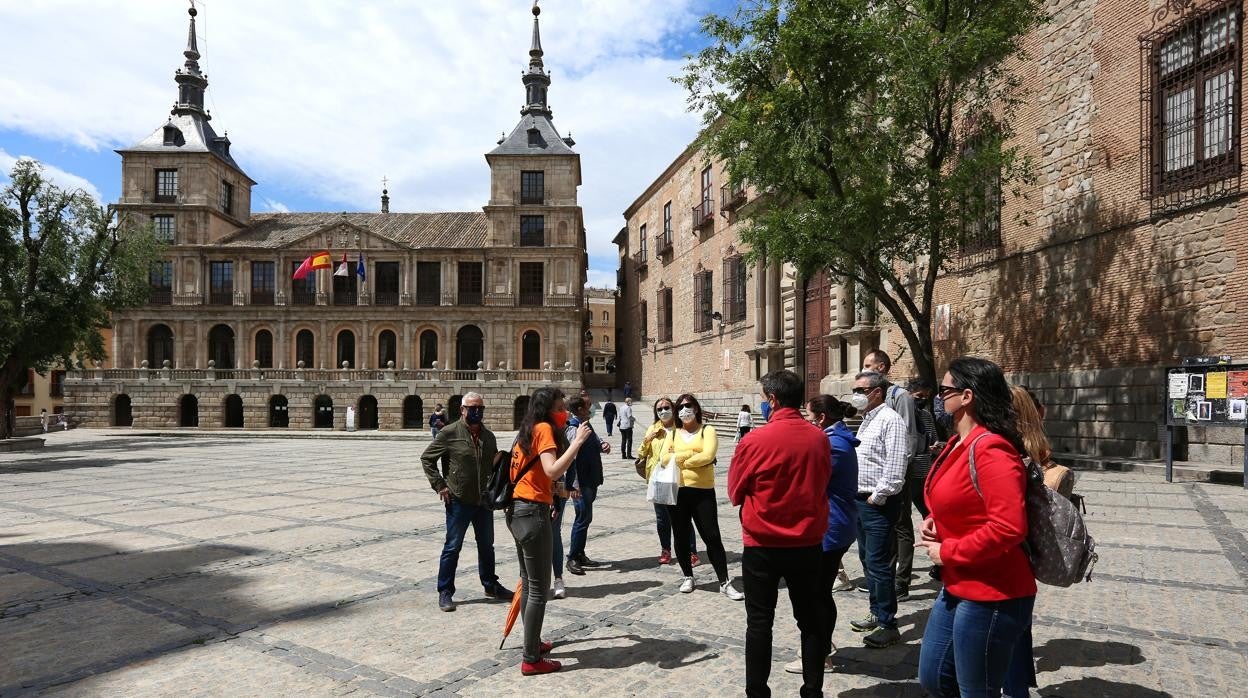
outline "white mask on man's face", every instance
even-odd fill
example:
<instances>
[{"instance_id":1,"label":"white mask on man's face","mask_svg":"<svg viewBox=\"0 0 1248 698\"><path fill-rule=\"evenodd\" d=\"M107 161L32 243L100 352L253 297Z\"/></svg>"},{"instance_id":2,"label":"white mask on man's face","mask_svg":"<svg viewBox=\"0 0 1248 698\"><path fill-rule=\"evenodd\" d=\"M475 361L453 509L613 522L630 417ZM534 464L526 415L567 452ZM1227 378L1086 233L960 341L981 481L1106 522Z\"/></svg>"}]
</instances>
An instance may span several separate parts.
<instances>
[{"instance_id":1,"label":"white mask on man's face","mask_svg":"<svg viewBox=\"0 0 1248 698\"><path fill-rule=\"evenodd\" d=\"M855 393L850 396L850 404L860 413L864 411L869 403L868 397L863 394Z\"/></svg>"}]
</instances>

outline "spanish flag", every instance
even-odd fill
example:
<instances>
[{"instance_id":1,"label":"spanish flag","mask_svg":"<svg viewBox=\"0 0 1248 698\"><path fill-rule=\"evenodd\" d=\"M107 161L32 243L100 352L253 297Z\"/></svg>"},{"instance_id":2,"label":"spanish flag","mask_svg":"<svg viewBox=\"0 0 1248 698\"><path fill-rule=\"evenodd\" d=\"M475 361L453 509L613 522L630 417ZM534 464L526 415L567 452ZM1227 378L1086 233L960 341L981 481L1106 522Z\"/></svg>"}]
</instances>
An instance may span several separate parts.
<instances>
[{"instance_id":1,"label":"spanish flag","mask_svg":"<svg viewBox=\"0 0 1248 698\"><path fill-rule=\"evenodd\" d=\"M332 260L328 251L319 251L305 259L292 275L292 279L301 280L306 278L309 273L318 269L327 269L332 268Z\"/></svg>"}]
</instances>

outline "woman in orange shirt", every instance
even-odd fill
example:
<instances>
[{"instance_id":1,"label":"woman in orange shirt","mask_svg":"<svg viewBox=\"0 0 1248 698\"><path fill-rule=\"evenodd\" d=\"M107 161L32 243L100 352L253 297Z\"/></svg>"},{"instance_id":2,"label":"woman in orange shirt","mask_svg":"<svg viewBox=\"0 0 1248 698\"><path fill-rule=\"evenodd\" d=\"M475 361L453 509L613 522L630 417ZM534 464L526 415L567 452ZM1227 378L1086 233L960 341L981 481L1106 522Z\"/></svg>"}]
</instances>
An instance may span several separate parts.
<instances>
[{"instance_id":1,"label":"woman in orange shirt","mask_svg":"<svg viewBox=\"0 0 1248 698\"><path fill-rule=\"evenodd\" d=\"M507 525L516 543L523 586L521 604L521 612L524 629L524 652L521 670L524 675L545 674L560 670L561 664L543 657L553 646L540 640L547 594L551 581L553 547L552 516L554 481L562 477L573 462L576 454L591 432L587 423L579 427L572 442L567 444L564 431L568 418L562 391L550 388L540 388L532 395L513 450L510 471L512 481L516 483L513 502L505 511Z\"/></svg>"}]
</instances>

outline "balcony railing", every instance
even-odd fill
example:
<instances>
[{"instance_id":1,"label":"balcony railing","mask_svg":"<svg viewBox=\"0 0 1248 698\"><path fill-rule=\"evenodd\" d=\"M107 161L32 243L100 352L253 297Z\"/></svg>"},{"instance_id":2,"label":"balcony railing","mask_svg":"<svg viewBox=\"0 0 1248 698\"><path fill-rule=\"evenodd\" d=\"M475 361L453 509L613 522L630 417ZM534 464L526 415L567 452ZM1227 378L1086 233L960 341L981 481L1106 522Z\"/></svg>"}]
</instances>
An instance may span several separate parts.
<instances>
[{"instance_id":1,"label":"balcony railing","mask_svg":"<svg viewBox=\"0 0 1248 698\"><path fill-rule=\"evenodd\" d=\"M744 184L726 184L721 187L721 211L732 211L746 202L747 198Z\"/></svg>"},{"instance_id":2,"label":"balcony railing","mask_svg":"<svg viewBox=\"0 0 1248 698\"><path fill-rule=\"evenodd\" d=\"M543 306L544 294L540 291L527 291L521 290L518 297L519 305L524 306Z\"/></svg>"},{"instance_id":3,"label":"balcony railing","mask_svg":"<svg viewBox=\"0 0 1248 698\"><path fill-rule=\"evenodd\" d=\"M274 305L274 292L271 290L264 290L262 291L254 290L251 292L250 301L250 305Z\"/></svg>"},{"instance_id":4,"label":"balcony railing","mask_svg":"<svg viewBox=\"0 0 1248 698\"><path fill-rule=\"evenodd\" d=\"M172 305L172 288L151 288L149 296L149 305Z\"/></svg>"},{"instance_id":5,"label":"balcony railing","mask_svg":"<svg viewBox=\"0 0 1248 698\"><path fill-rule=\"evenodd\" d=\"M532 192L525 192L522 190L515 192L514 200L518 201L520 205L544 205L545 199L544 191L536 193Z\"/></svg>"},{"instance_id":6,"label":"balcony railing","mask_svg":"<svg viewBox=\"0 0 1248 698\"><path fill-rule=\"evenodd\" d=\"M399 303L399 298L400 294L396 291L377 291L374 296L374 304L381 306L397 306Z\"/></svg>"},{"instance_id":7,"label":"balcony railing","mask_svg":"<svg viewBox=\"0 0 1248 698\"><path fill-rule=\"evenodd\" d=\"M581 376L575 366L565 371L561 369L487 370L416 369L412 370L388 369L177 369L86 369L68 372L64 380L68 382L115 380L126 381L144 380L193 381L301 381L318 382L341 381L394 382L412 381L481 383L486 382L498 382L579 383Z\"/></svg>"},{"instance_id":8,"label":"balcony railing","mask_svg":"<svg viewBox=\"0 0 1248 698\"><path fill-rule=\"evenodd\" d=\"M655 236L655 251L656 259L661 258L665 255L671 253L673 245L670 233L661 233Z\"/></svg>"},{"instance_id":9,"label":"balcony railing","mask_svg":"<svg viewBox=\"0 0 1248 698\"><path fill-rule=\"evenodd\" d=\"M648 264L647 252L644 248L642 249L632 255L632 259L638 272L647 268Z\"/></svg>"},{"instance_id":10,"label":"balcony railing","mask_svg":"<svg viewBox=\"0 0 1248 698\"><path fill-rule=\"evenodd\" d=\"M291 297L292 305L309 306L316 304L316 291L293 291Z\"/></svg>"},{"instance_id":11,"label":"balcony railing","mask_svg":"<svg viewBox=\"0 0 1248 698\"><path fill-rule=\"evenodd\" d=\"M712 200L708 199L701 202L699 205L692 207L692 217L694 230L699 230L712 224L713 222L713 204Z\"/></svg>"},{"instance_id":12,"label":"balcony railing","mask_svg":"<svg viewBox=\"0 0 1248 698\"><path fill-rule=\"evenodd\" d=\"M358 305L358 296L356 290L336 290L333 294L333 305Z\"/></svg>"},{"instance_id":13,"label":"balcony railing","mask_svg":"<svg viewBox=\"0 0 1248 698\"><path fill-rule=\"evenodd\" d=\"M418 289L416 297L416 305L421 306L438 306L440 303L440 292L437 290L422 290Z\"/></svg>"},{"instance_id":14,"label":"balcony railing","mask_svg":"<svg viewBox=\"0 0 1248 698\"><path fill-rule=\"evenodd\" d=\"M465 291L461 290L458 294L458 305L478 306L482 304L482 299L483 295L481 291Z\"/></svg>"},{"instance_id":15,"label":"balcony railing","mask_svg":"<svg viewBox=\"0 0 1248 698\"><path fill-rule=\"evenodd\" d=\"M214 290L209 292L209 305L233 305L233 292L231 288L230 290Z\"/></svg>"}]
</instances>

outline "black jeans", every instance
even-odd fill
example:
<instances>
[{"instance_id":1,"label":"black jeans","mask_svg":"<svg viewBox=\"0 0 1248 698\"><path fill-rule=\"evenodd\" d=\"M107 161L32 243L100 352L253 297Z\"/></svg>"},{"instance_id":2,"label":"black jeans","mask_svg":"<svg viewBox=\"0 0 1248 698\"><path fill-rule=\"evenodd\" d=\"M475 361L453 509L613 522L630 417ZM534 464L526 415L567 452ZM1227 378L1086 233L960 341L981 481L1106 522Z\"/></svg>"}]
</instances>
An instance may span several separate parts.
<instances>
[{"instance_id":1,"label":"black jeans","mask_svg":"<svg viewBox=\"0 0 1248 698\"><path fill-rule=\"evenodd\" d=\"M803 680L800 696L806 697L823 696L824 662L830 648L830 634L826 629L827 607L831 599L830 586L826 588L822 548L817 545L797 548L771 548L747 546L743 551L742 568L747 624L745 640L746 670L746 695L751 698L770 696L769 680L772 658L772 632L780 580L786 583L795 619L801 633Z\"/></svg>"},{"instance_id":2,"label":"black jeans","mask_svg":"<svg viewBox=\"0 0 1248 698\"><path fill-rule=\"evenodd\" d=\"M705 551L721 584L729 581L726 556L718 524L715 490L682 486L678 491L677 504L668 509L671 516L674 538L673 543L679 565L685 577L693 576L689 543L694 526L703 540Z\"/></svg>"},{"instance_id":3,"label":"black jeans","mask_svg":"<svg viewBox=\"0 0 1248 698\"><path fill-rule=\"evenodd\" d=\"M627 458L633 457L632 451L633 437L633 428L621 428L619 429L621 441L621 453L622 457Z\"/></svg>"},{"instance_id":4,"label":"black jeans","mask_svg":"<svg viewBox=\"0 0 1248 698\"><path fill-rule=\"evenodd\" d=\"M892 560L896 572L895 585L898 590L908 591L913 570L915 535L915 529L910 512L912 504L924 519L929 513L925 504L924 495L925 478L913 476L913 465L910 473L898 496L901 500L901 510L896 527L896 550Z\"/></svg>"},{"instance_id":5,"label":"black jeans","mask_svg":"<svg viewBox=\"0 0 1248 698\"><path fill-rule=\"evenodd\" d=\"M546 595L551 583L553 545L552 538L551 509L550 505L517 500L506 511L506 523L516 543L523 589L520 609L523 621L524 635L524 661L532 663L539 661L541 634L546 603Z\"/></svg>"},{"instance_id":6,"label":"black jeans","mask_svg":"<svg viewBox=\"0 0 1248 698\"><path fill-rule=\"evenodd\" d=\"M843 557L848 550L848 546L838 549L823 551L820 568L820 593L827 598L825 613L824 631L827 644L825 655L831 651L832 643L832 638L838 618L838 611L832 590L834 586Z\"/></svg>"}]
</instances>

